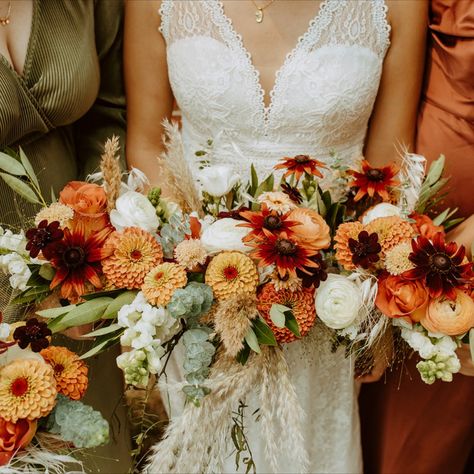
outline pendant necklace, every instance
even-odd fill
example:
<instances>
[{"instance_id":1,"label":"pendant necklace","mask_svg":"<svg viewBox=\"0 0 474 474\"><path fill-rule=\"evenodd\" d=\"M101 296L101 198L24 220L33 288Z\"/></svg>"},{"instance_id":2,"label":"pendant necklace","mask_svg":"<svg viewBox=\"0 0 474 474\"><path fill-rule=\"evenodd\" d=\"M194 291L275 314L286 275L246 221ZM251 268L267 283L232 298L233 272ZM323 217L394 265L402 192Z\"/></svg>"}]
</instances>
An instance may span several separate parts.
<instances>
[{"instance_id":1,"label":"pendant necklace","mask_svg":"<svg viewBox=\"0 0 474 474\"><path fill-rule=\"evenodd\" d=\"M271 0L266 4L260 7L259 7L255 1L256 0L251 0L254 5L256 9L255 14L255 19L257 23L262 23L264 18L264 10L270 6L275 0Z\"/></svg>"}]
</instances>

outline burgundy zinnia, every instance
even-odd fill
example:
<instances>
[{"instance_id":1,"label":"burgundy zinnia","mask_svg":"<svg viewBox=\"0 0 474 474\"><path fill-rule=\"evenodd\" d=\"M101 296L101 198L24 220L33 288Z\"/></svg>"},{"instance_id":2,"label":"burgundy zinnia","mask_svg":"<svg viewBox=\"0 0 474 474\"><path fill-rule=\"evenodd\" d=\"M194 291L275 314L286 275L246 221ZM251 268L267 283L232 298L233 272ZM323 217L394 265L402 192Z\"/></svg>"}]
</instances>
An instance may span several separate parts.
<instances>
[{"instance_id":1,"label":"burgundy zinnia","mask_svg":"<svg viewBox=\"0 0 474 474\"><path fill-rule=\"evenodd\" d=\"M401 274L404 278L412 280L423 280L431 298L437 298L443 295L452 300L456 300L456 293L455 289L464 286L473 276L473 263L463 263L465 256L465 248L453 242L447 244L442 233L436 233L432 241L422 236L412 240L412 247L413 251L409 256L410 260L416 267Z\"/></svg>"},{"instance_id":2,"label":"burgundy zinnia","mask_svg":"<svg viewBox=\"0 0 474 474\"><path fill-rule=\"evenodd\" d=\"M283 176L286 177L294 175L298 182L304 173L315 176L320 178L324 177L318 168L326 168L326 166L321 162L313 158L308 155L298 155L292 158L288 157L283 158L281 163L277 164L273 169L287 169Z\"/></svg>"},{"instance_id":3,"label":"burgundy zinnia","mask_svg":"<svg viewBox=\"0 0 474 474\"><path fill-rule=\"evenodd\" d=\"M39 352L49 346L49 342L48 337L52 335L52 331L48 328L46 323L42 322L35 318L32 318L26 321L26 325L21 326L16 328L13 334L13 338L18 344L21 349L24 349L30 345L33 352Z\"/></svg>"},{"instance_id":4,"label":"burgundy zinnia","mask_svg":"<svg viewBox=\"0 0 474 474\"><path fill-rule=\"evenodd\" d=\"M382 248L378 240L378 236L375 232L371 234L364 230L359 233L358 240L349 237L348 244L349 248L352 254L352 261L355 266L359 266L365 269L369 268L380 259L379 253L381 252Z\"/></svg>"},{"instance_id":5,"label":"burgundy zinnia","mask_svg":"<svg viewBox=\"0 0 474 474\"><path fill-rule=\"evenodd\" d=\"M45 258L50 259L51 254L50 251L51 244L60 240L63 238L63 231L59 228L60 224L57 220L49 224L47 220L42 220L36 228L29 229L26 233L26 237L28 242L25 249L29 251L31 258L36 258L41 251L42 251Z\"/></svg>"},{"instance_id":6,"label":"burgundy zinnia","mask_svg":"<svg viewBox=\"0 0 474 474\"><path fill-rule=\"evenodd\" d=\"M303 287L308 288L312 287L317 288L320 286L321 281L326 281L327 277L327 265L324 261L320 252L309 259L318 265L315 267L304 267L304 269L296 269L297 276L302 280Z\"/></svg>"}]
</instances>

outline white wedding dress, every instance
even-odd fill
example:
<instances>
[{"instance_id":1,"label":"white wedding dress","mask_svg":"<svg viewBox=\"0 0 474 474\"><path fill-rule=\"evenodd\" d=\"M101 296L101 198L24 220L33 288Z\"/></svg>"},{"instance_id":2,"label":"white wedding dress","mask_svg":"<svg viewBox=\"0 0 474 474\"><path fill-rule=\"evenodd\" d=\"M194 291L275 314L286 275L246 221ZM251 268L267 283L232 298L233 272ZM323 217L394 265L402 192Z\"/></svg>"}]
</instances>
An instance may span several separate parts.
<instances>
[{"instance_id":1,"label":"white wedding dress","mask_svg":"<svg viewBox=\"0 0 474 474\"><path fill-rule=\"evenodd\" d=\"M207 147L207 140L213 140L211 162L232 166L241 176L248 177L252 162L261 177L265 177L281 157L308 154L328 163L338 159L341 163L352 165L360 158L369 120L379 86L383 61L390 42L390 29L386 17L387 8L383 0L326 0L277 73L270 104L266 107L258 72L252 64L252 59L219 0L164 0L160 11L162 22L161 31L166 41L169 78L176 99L182 113L182 134L186 156L192 169L197 170L198 162L195 152ZM285 351L293 382L306 415L304 435L310 460L310 473L338 473L361 472L362 468L356 386L353 377L353 361L345 358L342 349L335 354L330 352L330 337L321 324L316 324L309 336L286 346ZM257 421L252 421L247 429L258 473L271 472L264 458L264 451ZM169 379L180 380L180 364L177 356L168 369ZM322 184L337 193L337 180L328 172ZM283 451L279 472L294 472ZM231 456L225 472L236 470ZM172 402L174 416L179 408ZM233 450L229 442L229 456Z\"/></svg>"}]
</instances>

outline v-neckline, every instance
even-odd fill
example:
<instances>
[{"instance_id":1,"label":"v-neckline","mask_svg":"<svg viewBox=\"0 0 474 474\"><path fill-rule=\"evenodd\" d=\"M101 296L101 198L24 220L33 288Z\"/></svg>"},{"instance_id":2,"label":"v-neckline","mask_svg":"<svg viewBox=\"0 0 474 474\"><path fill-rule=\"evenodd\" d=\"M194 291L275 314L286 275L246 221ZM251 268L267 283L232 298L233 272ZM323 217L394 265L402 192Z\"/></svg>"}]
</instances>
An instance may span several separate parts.
<instances>
[{"instance_id":1,"label":"v-neckline","mask_svg":"<svg viewBox=\"0 0 474 474\"><path fill-rule=\"evenodd\" d=\"M226 24L233 39L239 47L239 49L245 57L247 65L252 73L259 98L264 122L268 122L268 117L274 104L274 99L280 83L280 78L290 62L300 49L301 46L312 33L319 28L324 14L332 0L322 0L316 13L310 20L304 33L299 36L294 47L287 53L281 66L274 71L274 80L273 85L268 92L268 105L266 102L266 91L262 85L260 78L260 72L255 66L252 53L248 50L244 43L243 36L237 32L234 26L233 21L226 13L222 0L213 0L213 2Z\"/></svg>"},{"instance_id":2,"label":"v-neckline","mask_svg":"<svg viewBox=\"0 0 474 474\"><path fill-rule=\"evenodd\" d=\"M37 21L39 6L39 0L33 0L33 8L31 22L30 32L23 67L21 73L17 71L12 63L0 52L0 61L4 63L7 68L20 80L26 83L28 78L31 66L34 51L34 47L36 43L36 37L38 21Z\"/></svg>"}]
</instances>

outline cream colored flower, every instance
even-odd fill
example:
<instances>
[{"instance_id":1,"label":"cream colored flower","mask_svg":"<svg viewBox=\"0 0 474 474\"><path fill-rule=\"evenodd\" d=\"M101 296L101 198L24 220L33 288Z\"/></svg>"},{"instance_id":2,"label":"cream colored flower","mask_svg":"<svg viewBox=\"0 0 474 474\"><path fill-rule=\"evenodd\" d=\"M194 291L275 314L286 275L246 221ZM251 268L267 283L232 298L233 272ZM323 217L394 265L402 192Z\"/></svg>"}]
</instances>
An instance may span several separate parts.
<instances>
[{"instance_id":1,"label":"cream colored flower","mask_svg":"<svg viewBox=\"0 0 474 474\"><path fill-rule=\"evenodd\" d=\"M189 240L185 240L177 245L174 251L174 255L177 263L190 270L200 265L204 265L206 261L207 257L207 253L199 239L191 239Z\"/></svg>"},{"instance_id":2,"label":"cream colored flower","mask_svg":"<svg viewBox=\"0 0 474 474\"><path fill-rule=\"evenodd\" d=\"M386 255L385 264L386 269L390 274L395 275L400 275L406 271L413 269L414 267L413 263L408 258L412 250L411 244L407 240L397 245L391 249L387 251Z\"/></svg>"},{"instance_id":3,"label":"cream colored flower","mask_svg":"<svg viewBox=\"0 0 474 474\"><path fill-rule=\"evenodd\" d=\"M47 207L40 210L35 217L35 225L38 226L41 221L45 220L49 223L57 221L59 222L61 228L66 227L69 225L74 216L74 210L67 205L57 202Z\"/></svg>"},{"instance_id":4,"label":"cream colored flower","mask_svg":"<svg viewBox=\"0 0 474 474\"><path fill-rule=\"evenodd\" d=\"M289 196L282 192L266 192L261 194L258 198L258 202L262 204L266 204L269 210L278 212L282 214L285 214L289 212L293 209L297 207L293 201L289 197Z\"/></svg>"}]
</instances>

